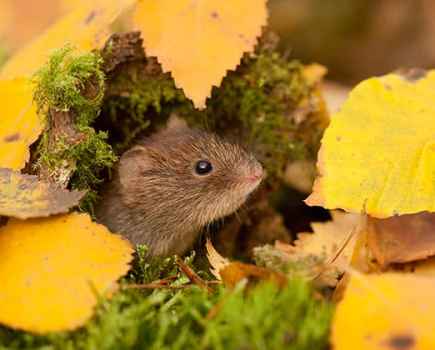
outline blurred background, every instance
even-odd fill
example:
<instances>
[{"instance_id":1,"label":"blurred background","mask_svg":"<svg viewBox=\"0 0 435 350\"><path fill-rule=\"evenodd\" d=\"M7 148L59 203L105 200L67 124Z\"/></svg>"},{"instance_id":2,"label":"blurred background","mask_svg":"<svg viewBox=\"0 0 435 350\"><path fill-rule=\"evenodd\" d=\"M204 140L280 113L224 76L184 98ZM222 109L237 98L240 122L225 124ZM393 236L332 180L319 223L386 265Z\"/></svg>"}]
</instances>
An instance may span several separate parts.
<instances>
[{"instance_id":1,"label":"blurred background","mask_svg":"<svg viewBox=\"0 0 435 350\"><path fill-rule=\"evenodd\" d=\"M431 0L274 0L270 1L272 28L282 37L282 49L291 50L291 54L307 62L316 61L326 66L329 71L328 78L351 85L370 76L384 74L399 68L416 67L426 68L434 66L435 60L435 1Z\"/></svg>"},{"instance_id":2,"label":"blurred background","mask_svg":"<svg viewBox=\"0 0 435 350\"><path fill-rule=\"evenodd\" d=\"M271 14L269 22L271 27L281 38L281 49L292 57L298 58L307 63L317 62L326 66L329 72L327 79L347 85L351 85L370 76L383 74L399 68L414 67L426 68L435 66L435 1L430 0L268 0ZM84 0L0 0L0 62L4 60L16 50L27 43L39 34L60 16Z\"/></svg>"}]
</instances>

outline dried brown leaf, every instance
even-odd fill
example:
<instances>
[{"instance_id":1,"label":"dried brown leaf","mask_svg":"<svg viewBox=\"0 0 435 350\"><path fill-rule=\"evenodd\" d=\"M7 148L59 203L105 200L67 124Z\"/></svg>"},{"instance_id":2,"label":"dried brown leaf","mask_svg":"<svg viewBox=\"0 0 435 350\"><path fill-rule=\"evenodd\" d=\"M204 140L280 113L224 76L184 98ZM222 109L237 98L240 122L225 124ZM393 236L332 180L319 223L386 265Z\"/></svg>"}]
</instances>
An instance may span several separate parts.
<instances>
[{"instance_id":1,"label":"dried brown leaf","mask_svg":"<svg viewBox=\"0 0 435 350\"><path fill-rule=\"evenodd\" d=\"M257 266L255 265L238 262L232 262L219 271L223 282L227 287L233 288L241 281L245 279L250 283L256 283L262 281L271 281L277 284L278 286L283 287L287 284L287 278L284 274L262 267Z\"/></svg>"},{"instance_id":2,"label":"dried brown leaf","mask_svg":"<svg viewBox=\"0 0 435 350\"><path fill-rule=\"evenodd\" d=\"M344 273L349 265L351 260L356 239L355 229L360 219L359 215L335 211L331 213L334 220L327 222L311 223L314 233L300 233L297 240L292 244L288 244L280 242L275 243L275 251L280 254L274 258L297 266L297 273L307 278L315 280L318 285L335 286L339 277ZM294 273L293 269L288 273Z\"/></svg>"},{"instance_id":3,"label":"dried brown leaf","mask_svg":"<svg viewBox=\"0 0 435 350\"><path fill-rule=\"evenodd\" d=\"M211 266L210 271L218 280L221 280L221 276L219 272L220 270L224 268L231 263L230 262L227 258L225 258L217 252L217 251L214 247L210 239L208 238L206 242L207 258Z\"/></svg>"},{"instance_id":4,"label":"dried brown leaf","mask_svg":"<svg viewBox=\"0 0 435 350\"><path fill-rule=\"evenodd\" d=\"M60 188L55 185L39 181L37 176L22 174L13 170L4 168L0 168L0 215L13 217L21 219L44 217L56 214L65 213L72 207L77 205L86 192L83 191L70 191Z\"/></svg>"},{"instance_id":5,"label":"dried brown leaf","mask_svg":"<svg viewBox=\"0 0 435 350\"><path fill-rule=\"evenodd\" d=\"M416 214L397 216L385 219L380 219L368 217L367 222L367 229L368 244L369 248L380 265L385 266L394 263L403 263L423 259L435 255L435 214L424 212Z\"/></svg>"},{"instance_id":6,"label":"dried brown leaf","mask_svg":"<svg viewBox=\"0 0 435 350\"><path fill-rule=\"evenodd\" d=\"M249 283L255 283L261 281L272 281L281 287L285 286L287 282L287 278L284 274L262 267L250 264L246 264L239 262L231 262L219 254L213 246L209 238L206 243L207 257L211 266L211 271L215 277L223 282L228 287L233 288L241 281L245 279Z\"/></svg>"}]
</instances>

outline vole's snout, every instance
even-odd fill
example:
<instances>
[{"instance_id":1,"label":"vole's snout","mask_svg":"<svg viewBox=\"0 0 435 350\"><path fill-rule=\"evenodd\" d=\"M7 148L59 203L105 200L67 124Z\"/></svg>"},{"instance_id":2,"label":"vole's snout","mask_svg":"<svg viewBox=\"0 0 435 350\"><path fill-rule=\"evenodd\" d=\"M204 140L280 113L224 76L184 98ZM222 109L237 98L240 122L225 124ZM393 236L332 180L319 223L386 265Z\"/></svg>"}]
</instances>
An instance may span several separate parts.
<instances>
[{"instance_id":1,"label":"vole's snout","mask_svg":"<svg viewBox=\"0 0 435 350\"><path fill-rule=\"evenodd\" d=\"M254 183L261 182L265 175L265 172L261 164L257 162L256 163L254 166L252 166L246 178L248 181Z\"/></svg>"},{"instance_id":2,"label":"vole's snout","mask_svg":"<svg viewBox=\"0 0 435 350\"><path fill-rule=\"evenodd\" d=\"M249 186L249 188L256 188L265 177L266 173L262 165L252 156L250 156L245 163L241 168L243 169L242 174L242 182Z\"/></svg>"}]
</instances>

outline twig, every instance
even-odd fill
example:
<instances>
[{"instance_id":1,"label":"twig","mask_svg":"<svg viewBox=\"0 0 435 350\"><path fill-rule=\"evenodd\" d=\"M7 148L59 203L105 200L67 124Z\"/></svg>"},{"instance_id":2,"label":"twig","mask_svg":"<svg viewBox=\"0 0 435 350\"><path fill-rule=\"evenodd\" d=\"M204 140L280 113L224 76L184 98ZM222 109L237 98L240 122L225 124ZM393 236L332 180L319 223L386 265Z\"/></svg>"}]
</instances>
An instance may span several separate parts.
<instances>
[{"instance_id":1,"label":"twig","mask_svg":"<svg viewBox=\"0 0 435 350\"><path fill-rule=\"evenodd\" d=\"M176 262L179 267L183 273L187 276L192 283L197 285L201 288L205 290L210 293L214 292L213 291L202 278L185 263L181 258L177 257Z\"/></svg>"},{"instance_id":2,"label":"twig","mask_svg":"<svg viewBox=\"0 0 435 350\"><path fill-rule=\"evenodd\" d=\"M163 280L158 280L148 283L142 284L138 283L134 283L128 284L122 286L123 289L166 289L164 288L177 290L178 289L185 289L193 286L194 284L191 282L187 284L181 285L170 285L170 283L174 281L178 276L171 276ZM213 280L211 281L203 281L208 285L215 285L222 284L222 282L217 280Z\"/></svg>"},{"instance_id":3,"label":"twig","mask_svg":"<svg viewBox=\"0 0 435 350\"><path fill-rule=\"evenodd\" d=\"M323 274L327 267L334 263L337 259L342 253L353 237L356 231L354 227L352 230L347 236L341 246L336 252L334 255L325 265L311 280L313 281L317 279Z\"/></svg>"},{"instance_id":4,"label":"twig","mask_svg":"<svg viewBox=\"0 0 435 350\"><path fill-rule=\"evenodd\" d=\"M146 284L128 284L123 286L124 289L184 289L189 287L192 285L181 285L175 286L166 284L162 284L153 282Z\"/></svg>"}]
</instances>

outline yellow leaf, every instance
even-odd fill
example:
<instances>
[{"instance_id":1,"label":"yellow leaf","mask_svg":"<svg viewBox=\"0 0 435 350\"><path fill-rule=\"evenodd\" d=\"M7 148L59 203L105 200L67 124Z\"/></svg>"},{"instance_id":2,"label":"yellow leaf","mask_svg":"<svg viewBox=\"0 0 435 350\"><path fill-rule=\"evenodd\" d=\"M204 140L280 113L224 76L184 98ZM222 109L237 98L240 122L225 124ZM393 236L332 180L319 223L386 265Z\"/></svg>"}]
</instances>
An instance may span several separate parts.
<instances>
[{"instance_id":1,"label":"yellow leaf","mask_svg":"<svg viewBox=\"0 0 435 350\"><path fill-rule=\"evenodd\" d=\"M82 6L85 3L96 3L99 1L97 0L59 0L59 3L60 7L64 13L71 12L69 11L74 11L78 6Z\"/></svg>"},{"instance_id":2,"label":"yellow leaf","mask_svg":"<svg viewBox=\"0 0 435 350\"><path fill-rule=\"evenodd\" d=\"M0 78L10 78L28 76L32 74L46 62L52 50L62 47L67 43L69 43L81 50L88 51L101 46L106 40L110 33L110 26L123 10L134 4L136 0L121 0L113 1L101 0L84 3L80 6L60 19L30 44L21 50L13 57L8 61L0 72Z\"/></svg>"},{"instance_id":3,"label":"yellow leaf","mask_svg":"<svg viewBox=\"0 0 435 350\"><path fill-rule=\"evenodd\" d=\"M16 79L14 80L6 80L0 81L0 99L1 97L0 110L0 167L18 170L23 168L29 159L29 146L37 139L43 128L43 123L38 116L33 101L31 86L27 80L23 79Z\"/></svg>"},{"instance_id":4,"label":"yellow leaf","mask_svg":"<svg viewBox=\"0 0 435 350\"><path fill-rule=\"evenodd\" d=\"M97 301L97 295L104 295L114 289L116 280L128 271L133 251L129 243L117 235L111 234L104 226L92 222L87 214L74 213L43 219L34 219L23 221L12 218L7 225L0 228L0 276L2 288L0 288L0 323L15 328L40 333L73 329L82 325L90 318Z\"/></svg>"},{"instance_id":5,"label":"yellow leaf","mask_svg":"<svg viewBox=\"0 0 435 350\"><path fill-rule=\"evenodd\" d=\"M405 77L393 74L380 78L372 78L361 83L352 92L340 111L332 118L331 123L324 135L318 161L320 176L316 181L312 195L306 200L309 205L320 205L326 208L342 208L351 212L365 212L374 217L387 217L397 214L408 214L423 211L435 211L435 104L435 71L430 71L417 77Z\"/></svg>"},{"instance_id":6,"label":"yellow leaf","mask_svg":"<svg viewBox=\"0 0 435 350\"><path fill-rule=\"evenodd\" d=\"M435 350L435 334L434 330L435 318L435 303L433 297L435 293L435 279L409 274L398 274L390 273L379 275L365 275L353 273L343 299L337 307L332 328L332 342L334 350L397 350L401 349L418 350Z\"/></svg>"},{"instance_id":7,"label":"yellow leaf","mask_svg":"<svg viewBox=\"0 0 435 350\"><path fill-rule=\"evenodd\" d=\"M142 32L146 54L156 56L165 71L170 71L176 83L194 103L196 107L204 108L206 97L210 96L212 86L219 86L227 70L235 69L239 63L243 53L252 51L261 32L261 28L266 24L267 18L266 0L240 0L226 1L204 0L199 1L183 0L148 0L139 2L134 18L137 28Z\"/></svg>"},{"instance_id":8,"label":"yellow leaf","mask_svg":"<svg viewBox=\"0 0 435 350\"><path fill-rule=\"evenodd\" d=\"M55 185L38 181L38 176L27 175L16 172L9 169L0 168L0 215L14 217L22 219L41 217L67 212L70 208L77 205L85 193L82 191L70 191L60 188Z\"/></svg>"}]
</instances>

